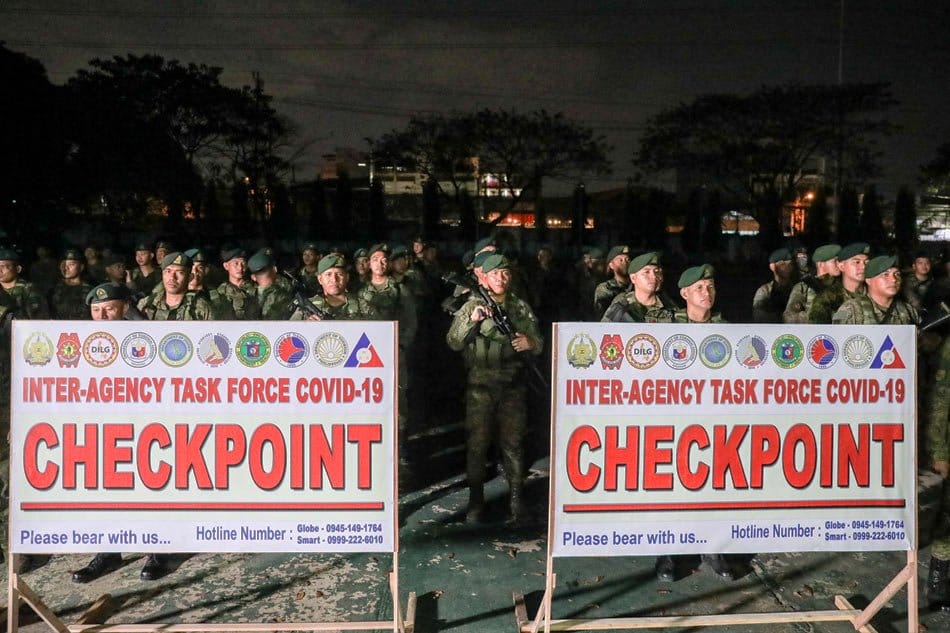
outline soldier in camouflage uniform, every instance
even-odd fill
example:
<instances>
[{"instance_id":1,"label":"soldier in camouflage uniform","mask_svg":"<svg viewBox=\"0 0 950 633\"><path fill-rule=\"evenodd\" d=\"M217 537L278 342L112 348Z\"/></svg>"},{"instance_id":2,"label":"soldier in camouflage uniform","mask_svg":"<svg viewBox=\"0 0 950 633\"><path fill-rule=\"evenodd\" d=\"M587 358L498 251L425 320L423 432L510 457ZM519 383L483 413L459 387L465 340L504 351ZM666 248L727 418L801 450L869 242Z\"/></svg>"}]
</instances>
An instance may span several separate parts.
<instances>
[{"instance_id":1,"label":"soldier in camouflage uniform","mask_svg":"<svg viewBox=\"0 0 950 633\"><path fill-rule=\"evenodd\" d=\"M130 276L124 255L116 253L110 253L102 259L105 281L130 287Z\"/></svg>"},{"instance_id":2,"label":"soldier in camouflage uniform","mask_svg":"<svg viewBox=\"0 0 950 633\"><path fill-rule=\"evenodd\" d=\"M368 253L366 248L360 248L353 252L353 270L350 276L350 292L359 292L369 281L371 272L370 270Z\"/></svg>"},{"instance_id":3,"label":"soldier in camouflage uniform","mask_svg":"<svg viewBox=\"0 0 950 633\"><path fill-rule=\"evenodd\" d=\"M632 286L632 290L618 295L606 310L602 319L603 322L633 322L668 323L673 322L674 308L673 301L662 292L662 272L659 253L649 252L640 255L630 261L627 270Z\"/></svg>"},{"instance_id":4,"label":"soldier in camouflage uniform","mask_svg":"<svg viewBox=\"0 0 950 633\"><path fill-rule=\"evenodd\" d=\"M141 294L149 294L157 286L161 284L162 280L162 271L154 264L154 254L151 248L148 244L143 242L136 245L135 252L136 269L131 272L131 289L135 292Z\"/></svg>"},{"instance_id":5,"label":"soldier in camouflage uniform","mask_svg":"<svg viewBox=\"0 0 950 633\"><path fill-rule=\"evenodd\" d=\"M900 297L901 276L895 256L879 256L870 260L865 269L866 294L860 294L844 302L832 317L832 324L866 325L885 324L919 324L919 316L916 309L903 301Z\"/></svg>"},{"instance_id":6,"label":"soldier in camouflage uniform","mask_svg":"<svg viewBox=\"0 0 950 633\"><path fill-rule=\"evenodd\" d=\"M143 298L138 304L138 310L150 320L211 320L215 317L212 305L204 298L188 290L188 284L191 276L192 262L184 253L172 252L165 257L162 263L162 287L160 291Z\"/></svg>"},{"instance_id":7,"label":"soldier in camouflage uniform","mask_svg":"<svg viewBox=\"0 0 950 633\"><path fill-rule=\"evenodd\" d=\"M21 270L19 255L15 250L7 248L0 248L0 285L9 295L13 303L13 311L17 318L26 319L43 319L50 318L46 301L32 285L19 278Z\"/></svg>"},{"instance_id":8,"label":"soldier in camouflage uniform","mask_svg":"<svg viewBox=\"0 0 950 633\"><path fill-rule=\"evenodd\" d=\"M430 289L422 275L418 269L410 266L408 250L403 246L395 246L392 251L390 259L391 276L394 281L411 293L417 305L428 297Z\"/></svg>"},{"instance_id":9,"label":"soldier in camouflage uniform","mask_svg":"<svg viewBox=\"0 0 950 633\"><path fill-rule=\"evenodd\" d=\"M374 309L355 295L346 292L348 274L344 258L337 255L327 255L319 261L317 269L317 278L323 291L311 297L309 301L331 320L378 320L379 316ZM320 316L308 313L299 308L291 315L291 320L323 320Z\"/></svg>"},{"instance_id":10,"label":"soldier in camouflage uniform","mask_svg":"<svg viewBox=\"0 0 950 633\"><path fill-rule=\"evenodd\" d=\"M576 319L583 321L595 321L601 318L603 312L597 312L593 300L597 286L604 280L604 268L603 251L599 248L594 247L587 250L584 254L576 272L574 287L576 293Z\"/></svg>"},{"instance_id":11,"label":"soldier in camouflage uniform","mask_svg":"<svg viewBox=\"0 0 950 633\"><path fill-rule=\"evenodd\" d=\"M470 297L454 317L446 338L448 346L455 351L462 352L468 369L468 383L466 399L466 470L470 493L466 519L471 522L481 521L484 508L484 489L485 465L492 440L498 442L509 487L509 505L512 519L519 522L526 517L522 494L524 481L523 440L526 424L526 389L522 354L538 355L542 352L543 342L536 317L527 303L509 292L510 276L508 260L501 254L493 254L482 263L486 289L497 304L508 315L517 335L511 340L501 332L492 318L490 309L479 296Z\"/></svg>"},{"instance_id":12,"label":"soldier in camouflage uniform","mask_svg":"<svg viewBox=\"0 0 950 633\"><path fill-rule=\"evenodd\" d=\"M89 309L86 303L86 297L92 288L89 284L83 281L83 274L85 267L85 257L78 249L67 249L63 254L60 261L60 278L50 292L49 301L51 317L55 319L70 320L89 320Z\"/></svg>"},{"instance_id":13,"label":"soldier in camouflage uniform","mask_svg":"<svg viewBox=\"0 0 950 633\"><path fill-rule=\"evenodd\" d=\"M594 308L598 317L602 317L614 298L623 293L629 292L630 288L629 273L627 272L630 261L630 249L625 245L619 245L612 248L609 252L607 258L607 268L611 274L611 278L597 285L593 296Z\"/></svg>"},{"instance_id":14,"label":"soldier in camouflage uniform","mask_svg":"<svg viewBox=\"0 0 950 633\"><path fill-rule=\"evenodd\" d=\"M916 253L910 272L903 277L902 286L903 299L919 311L925 310L930 307L930 292L933 286L932 265L931 259L928 253L922 251Z\"/></svg>"},{"instance_id":15,"label":"soldier in camouflage uniform","mask_svg":"<svg viewBox=\"0 0 950 633\"><path fill-rule=\"evenodd\" d=\"M757 323L783 323L783 313L787 305L790 294L797 279L797 270L793 260L793 254L786 248L781 248L772 252L769 257L769 268L773 275L773 279L759 287L753 297L753 320Z\"/></svg>"},{"instance_id":16,"label":"soldier in camouflage uniform","mask_svg":"<svg viewBox=\"0 0 950 633\"><path fill-rule=\"evenodd\" d=\"M936 525L934 530L927 588L928 601L932 607L950 611L950 483L947 478L950 474L950 337L945 337L939 351L933 379L930 385L929 407L921 409L931 469L943 478L942 495Z\"/></svg>"},{"instance_id":17,"label":"soldier in camouflage uniform","mask_svg":"<svg viewBox=\"0 0 950 633\"><path fill-rule=\"evenodd\" d=\"M847 300L866 293L865 279L865 267L869 259L870 247L867 243L851 243L842 248L838 255L838 267L841 273L840 277L817 295L808 314L809 322L815 324L828 324L832 323L832 317L839 307Z\"/></svg>"},{"instance_id":18,"label":"soldier in camouflage uniform","mask_svg":"<svg viewBox=\"0 0 950 633\"><path fill-rule=\"evenodd\" d=\"M228 302L221 300L217 288L209 286L209 276L212 269L210 257L205 250L197 248L190 248L183 253L192 261L192 269L187 291L194 293L209 302L213 310L215 320L234 320L233 310Z\"/></svg>"},{"instance_id":19,"label":"soldier in camouflage uniform","mask_svg":"<svg viewBox=\"0 0 950 633\"><path fill-rule=\"evenodd\" d=\"M261 318L265 320L285 320L289 318L292 300L291 294L276 282L278 276L275 264L271 255L261 251L253 255L248 261L248 268L257 287L257 296L261 311Z\"/></svg>"},{"instance_id":20,"label":"soldier in camouflage uniform","mask_svg":"<svg viewBox=\"0 0 950 633\"><path fill-rule=\"evenodd\" d=\"M783 322L788 323L809 323L808 316L815 298L823 290L829 287L841 274L838 264L837 256L842 248L836 244L825 244L815 249L812 258L816 268L814 275L803 273L800 281L794 285L789 296L783 315Z\"/></svg>"},{"instance_id":21,"label":"soldier in camouflage uniform","mask_svg":"<svg viewBox=\"0 0 950 633\"><path fill-rule=\"evenodd\" d=\"M227 273L228 280L220 284L217 289L219 302L215 304L216 312L223 315L229 312L228 307L236 320L258 320L261 316L260 306L254 284L245 278L247 267L246 252L238 247L227 251L222 254L222 266Z\"/></svg>"}]
</instances>

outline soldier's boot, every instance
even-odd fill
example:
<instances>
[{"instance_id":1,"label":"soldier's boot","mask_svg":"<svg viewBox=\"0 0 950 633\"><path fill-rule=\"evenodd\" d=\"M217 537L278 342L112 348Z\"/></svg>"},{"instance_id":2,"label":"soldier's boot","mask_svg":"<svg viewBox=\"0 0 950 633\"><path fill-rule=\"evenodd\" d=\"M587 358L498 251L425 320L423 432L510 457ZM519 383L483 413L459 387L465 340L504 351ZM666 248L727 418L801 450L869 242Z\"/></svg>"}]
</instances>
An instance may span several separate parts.
<instances>
[{"instance_id":1,"label":"soldier's boot","mask_svg":"<svg viewBox=\"0 0 950 633\"><path fill-rule=\"evenodd\" d=\"M469 501L466 516L466 523L478 523L483 520L484 506L484 490L482 482L474 483L469 483Z\"/></svg>"},{"instance_id":2,"label":"soldier's boot","mask_svg":"<svg viewBox=\"0 0 950 633\"><path fill-rule=\"evenodd\" d=\"M939 609L943 611L950 611L950 560L945 560L932 556L929 565L929 572L926 590L928 602L931 609Z\"/></svg>"}]
</instances>

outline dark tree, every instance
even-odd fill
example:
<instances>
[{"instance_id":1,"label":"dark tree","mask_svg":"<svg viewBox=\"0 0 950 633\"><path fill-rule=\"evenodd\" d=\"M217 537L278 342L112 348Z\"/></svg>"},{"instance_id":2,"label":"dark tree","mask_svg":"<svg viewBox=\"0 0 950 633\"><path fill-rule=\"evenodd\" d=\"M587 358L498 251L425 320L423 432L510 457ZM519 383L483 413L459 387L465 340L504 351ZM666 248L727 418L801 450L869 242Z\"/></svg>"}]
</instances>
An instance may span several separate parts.
<instances>
[{"instance_id":1,"label":"dark tree","mask_svg":"<svg viewBox=\"0 0 950 633\"><path fill-rule=\"evenodd\" d=\"M884 231L882 215L879 198L877 194L876 189L872 184L865 188L861 204L861 231L866 240L877 250L884 245L886 238Z\"/></svg>"},{"instance_id":2,"label":"dark tree","mask_svg":"<svg viewBox=\"0 0 950 633\"><path fill-rule=\"evenodd\" d=\"M827 203L827 190L823 186L817 190L806 214L805 225L805 239L811 250L831 241L831 228L829 218L829 207Z\"/></svg>"},{"instance_id":3,"label":"dark tree","mask_svg":"<svg viewBox=\"0 0 950 633\"><path fill-rule=\"evenodd\" d=\"M348 173L341 169L338 173L333 204L333 226L332 237L335 239L347 239L351 234L353 207L353 196L352 183Z\"/></svg>"},{"instance_id":4,"label":"dark tree","mask_svg":"<svg viewBox=\"0 0 950 633\"><path fill-rule=\"evenodd\" d=\"M704 207L702 211L703 215L703 233L702 243L703 251L707 253L717 253L721 247L722 239L722 206L720 193L716 190L707 193Z\"/></svg>"},{"instance_id":5,"label":"dark tree","mask_svg":"<svg viewBox=\"0 0 950 633\"><path fill-rule=\"evenodd\" d=\"M700 252L702 249L702 225L703 217L702 213L704 196L702 190L697 187L692 190L685 204L683 211L683 230L681 236L683 248L688 252Z\"/></svg>"},{"instance_id":6,"label":"dark tree","mask_svg":"<svg viewBox=\"0 0 950 633\"><path fill-rule=\"evenodd\" d=\"M267 219L267 239L280 239L293 237L298 231L296 219L287 187L279 183L274 185L269 194L269 205L270 213Z\"/></svg>"},{"instance_id":7,"label":"dark tree","mask_svg":"<svg viewBox=\"0 0 950 633\"><path fill-rule=\"evenodd\" d=\"M919 238L917 220L917 212L914 194L905 186L901 186L896 199L894 223L895 237L899 251L903 254L909 254L917 248Z\"/></svg>"},{"instance_id":8,"label":"dark tree","mask_svg":"<svg viewBox=\"0 0 950 633\"><path fill-rule=\"evenodd\" d=\"M471 197L464 189L460 195L458 210L459 218L459 239L470 243L476 239L477 222L476 221L476 210Z\"/></svg>"},{"instance_id":9,"label":"dark tree","mask_svg":"<svg viewBox=\"0 0 950 633\"><path fill-rule=\"evenodd\" d=\"M314 181L310 190L309 209L308 231L307 235L311 238L315 238L320 235L325 235L329 227L329 221L327 210L326 191L321 180L319 178Z\"/></svg>"},{"instance_id":10,"label":"dark tree","mask_svg":"<svg viewBox=\"0 0 950 633\"><path fill-rule=\"evenodd\" d=\"M437 238L442 213L439 184L430 179L425 182L422 193L422 234L429 238Z\"/></svg>"},{"instance_id":11,"label":"dark tree","mask_svg":"<svg viewBox=\"0 0 950 633\"><path fill-rule=\"evenodd\" d=\"M369 224L369 234L373 241L380 241L388 236L388 223L386 214L384 188L381 181L375 177L370 185L368 206Z\"/></svg>"},{"instance_id":12,"label":"dark tree","mask_svg":"<svg viewBox=\"0 0 950 633\"><path fill-rule=\"evenodd\" d=\"M837 234L839 241L842 245L857 241L866 241L868 236L862 235L859 213L859 203L857 194L852 188L847 188L841 192L839 196L838 211Z\"/></svg>"}]
</instances>

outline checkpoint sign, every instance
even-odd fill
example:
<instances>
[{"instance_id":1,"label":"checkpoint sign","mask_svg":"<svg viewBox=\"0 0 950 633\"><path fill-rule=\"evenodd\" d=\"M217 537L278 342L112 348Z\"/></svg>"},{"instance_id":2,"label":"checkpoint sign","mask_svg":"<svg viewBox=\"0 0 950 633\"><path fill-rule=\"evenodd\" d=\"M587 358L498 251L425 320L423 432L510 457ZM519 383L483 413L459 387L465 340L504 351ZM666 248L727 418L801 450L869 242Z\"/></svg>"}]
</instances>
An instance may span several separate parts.
<instances>
[{"instance_id":1,"label":"checkpoint sign","mask_svg":"<svg viewBox=\"0 0 950 633\"><path fill-rule=\"evenodd\" d=\"M554 556L597 556L794 551L890 551L914 549L916 536L915 389L916 332L913 326L711 325L556 323L551 549Z\"/></svg>"},{"instance_id":2,"label":"checkpoint sign","mask_svg":"<svg viewBox=\"0 0 950 633\"><path fill-rule=\"evenodd\" d=\"M12 341L11 534L12 552L37 553L124 551L169 552L385 552L394 549L396 499L394 470L396 369L395 324L388 322L171 322L15 321Z\"/></svg>"}]
</instances>

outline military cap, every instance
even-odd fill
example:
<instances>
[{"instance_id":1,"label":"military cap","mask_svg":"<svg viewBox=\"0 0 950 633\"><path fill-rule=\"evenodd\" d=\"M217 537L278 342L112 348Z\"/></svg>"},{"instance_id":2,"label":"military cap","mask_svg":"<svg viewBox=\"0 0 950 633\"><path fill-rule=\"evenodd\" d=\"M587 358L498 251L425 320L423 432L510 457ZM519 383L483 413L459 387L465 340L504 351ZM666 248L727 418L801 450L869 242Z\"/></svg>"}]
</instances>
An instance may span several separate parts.
<instances>
[{"instance_id":1,"label":"military cap","mask_svg":"<svg viewBox=\"0 0 950 633\"><path fill-rule=\"evenodd\" d=\"M775 250L770 253L769 258L769 263L775 263L783 261L791 261L793 258L792 254L788 248L780 248Z\"/></svg>"},{"instance_id":2,"label":"military cap","mask_svg":"<svg viewBox=\"0 0 950 633\"><path fill-rule=\"evenodd\" d=\"M922 249L918 249L913 255L914 260L921 258L925 258L929 260L933 259L932 255L926 250Z\"/></svg>"},{"instance_id":3,"label":"military cap","mask_svg":"<svg viewBox=\"0 0 950 633\"><path fill-rule=\"evenodd\" d=\"M593 259L603 259L604 255L603 250L597 247L592 247L587 251L587 255Z\"/></svg>"},{"instance_id":4,"label":"military cap","mask_svg":"<svg viewBox=\"0 0 950 633\"><path fill-rule=\"evenodd\" d=\"M257 273L269 267L274 265L274 258L263 250L261 250L250 257L247 264L248 270L252 273Z\"/></svg>"},{"instance_id":5,"label":"military cap","mask_svg":"<svg viewBox=\"0 0 950 633\"><path fill-rule=\"evenodd\" d=\"M174 265L183 267L190 270L192 266L192 260L183 253L177 251L169 253L162 259L161 266L162 270Z\"/></svg>"},{"instance_id":6,"label":"military cap","mask_svg":"<svg viewBox=\"0 0 950 633\"><path fill-rule=\"evenodd\" d=\"M334 254L329 254L320 259L317 268L318 274L322 274L332 268L340 268L345 269L345 260L341 256Z\"/></svg>"},{"instance_id":7,"label":"military cap","mask_svg":"<svg viewBox=\"0 0 950 633\"><path fill-rule=\"evenodd\" d=\"M870 256L870 248L869 244L862 242L854 242L843 247L838 254L839 261L843 261L854 257L858 255Z\"/></svg>"},{"instance_id":8,"label":"military cap","mask_svg":"<svg viewBox=\"0 0 950 633\"><path fill-rule=\"evenodd\" d=\"M82 252L79 249L71 248L65 250L62 254L60 261L64 261L71 260L76 261L85 262L85 258Z\"/></svg>"},{"instance_id":9,"label":"military cap","mask_svg":"<svg viewBox=\"0 0 950 633\"><path fill-rule=\"evenodd\" d=\"M396 245L392 250L390 255L390 259L395 259L401 257L408 257L408 251L406 247L401 245Z\"/></svg>"},{"instance_id":10,"label":"military cap","mask_svg":"<svg viewBox=\"0 0 950 633\"><path fill-rule=\"evenodd\" d=\"M630 255L630 250L628 246L624 245L618 245L611 248L608 253L607 258L607 262L612 261L616 257L620 255Z\"/></svg>"},{"instance_id":11,"label":"military cap","mask_svg":"<svg viewBox=\"0 0 950 633\"><path fill-rule=\"evenodd\" d=\"M198 248L192 248L185 251L184 250L184 254L190 258L191 258L194 263L210 263L210 258L206 252L202 249Z\"/></svg>"},{"instance_id":12,"label":"military cap","mask_svg":"<svg viewBox=\"0 0 950 633\"><path fill-rule=\"evenodd\" d=\"M817 247L812 255L812 262L817 263L829 261L838 257L841 250L842 250L840 245L834 243L830 243Z\"/></svg>"},{"instance_id":13,"label":"military cap","mask_svg":"<svg viewBox=\"0 0 950 633\"><path fill-rule=\"evenodd\" d=\"M153 250L152 247L149 243L143 241L137 243L134 250L137 252L140 251L147 251L151 252Z\"/></svg>"},{"instance_id":14,"label":"military cap","mask_svg":"<svg viewBox=\"0 0 950 633\"><path fill-rule=\"evenodd\" d=\"M315 252L319 252L319 246L314 242L306 242L301 249L301 251L311 250Z\"/></svg>"},{"instance_id":15,"label":"military cap","mask_svg":"<svg viewBox=\"0 0 950 633\"><path fill-rule=\"evenodd\" d=\"M124 285L108 282L97 286L88 292L85 299L86 305L90 305L107 301L116 300L126 300L130 298L131 294L128 288Z\"/></svg>"},{"instance_id":16,"label":"military cap","mask_svg":"<svg viewBox=\"0 0 950 633\"><path fill-rule=\"evenodd\" d=\"M889 269L897 267L897 258L894 256L888 255L876 256L868 262L865 268L865 278L868 279L878 276Z\"/></svg>"},{"instance_id":17,"label":"military cap","mask_svg":"<svg viewBox=\"0 0 950 633\"><path fill-rule=\"evenodd\" d=\"M108 267L117 264L121 264L126 265L126 258L122 254L116 253L110 253L103 258L103 266Z\"/></svg>"},{"instance_id":18,"label":"military cap","mask_svg":"<svg viewBox=\"0 0 950 633\"><path fill-rule=\"evenodd\" d=\"M175 246L172 241L165 239L159 239L155 245L155 249L161 248L165 248L167 250L174 250Z\"/></svg>"},{"instance_id":19,"label":"military cap","mask_svg":"<svg viewBox=\"0 0 950 633\"><path fill-rule=\"evenodd\" d=\"M390 248L388 244L382 243L378 243L371 246L367 251L367 256L370 257L376 252L382 252L388 257L390 252Z\"/></svg>"},{"instance_id":20,"label":"military cap","mask_svg":"<svg viewBox=\"0 0 950 633\"><path fill-rule=\"evenodd\" d=\"M363 258L368 257L368 252L366 248L360 248L353 252L353 256L354 260L359 258Z\"/></svg>"},{"instance_id":21,"label":"military cap","mask_svg":"<svg viewBox=\"0 0 950 633\"><path fill-rule=\"evenodd\" d=\"M497 253L491 253L482 263L482 269L485 274L493 270L500 269L506 269L510 267L510 262L505 256Z\"/></svg>"},{"instance_id":22,"label":"military cap","mask_svg":"<svg viewBox=\"0 0 950 633\"><path fill-rule=\"evenodd\" d=\"M678 288L685 288L703 279L713 279L715 274L712 266L708 264L704 264L686 269L681 275L678 281Z\"/></svg>"},{"instance_id":23,"label":"military cap","mask_svg":"<svg viewBox=\"0 0 950 633\"><path fill-rule=\"evenodd\" d=\"M246 250L239 248L230 248L230 249L222 251L221 255L222 263L225 263L233 259L238 258L247 258Z\"/></svg>"},{"instance_id":24,"label":"military cap","mask_svg":"<svg viewBox=\"0 0 950 633\"><path fill-rule=\"evenodd\" d=\"M494 238L489 236L482 239L475 243L474 252L477 253L482 250L489 246L497 246Z\"/></svg>"},{"instance_id":25,"label":"military cap","mask_svg":"<svg viewBox=\"0 0 950 633\"><path fill-rule=\"evenodd\" d=\"M497 254L493 251L482 251L475 254L472 260L472 264L476 267L482 267L484 271L484 262L492 255Z\"/></svg>"},{"instance_id":26,"label":"military cap","mask_svg":"<svg viewBox=\"0 0 950 633\"><path fill-rule=\"evenodd\" d=\"M628 274L634 274L638 272L643 268L648 265L660 266L660 257L658 252L648 252L637 256L630 261L627 271Z\"/></svg>"},{"instance_id":27,"label":"military cap","mask_svg":"<svg viewBox=\"0 0 950 633\"><path fill-rule=\"evenodd\" d=\"M0 248L0 261L14 261L19 262L20 258L16 250L9 248Z\"/></svg>"}]
</instances>

